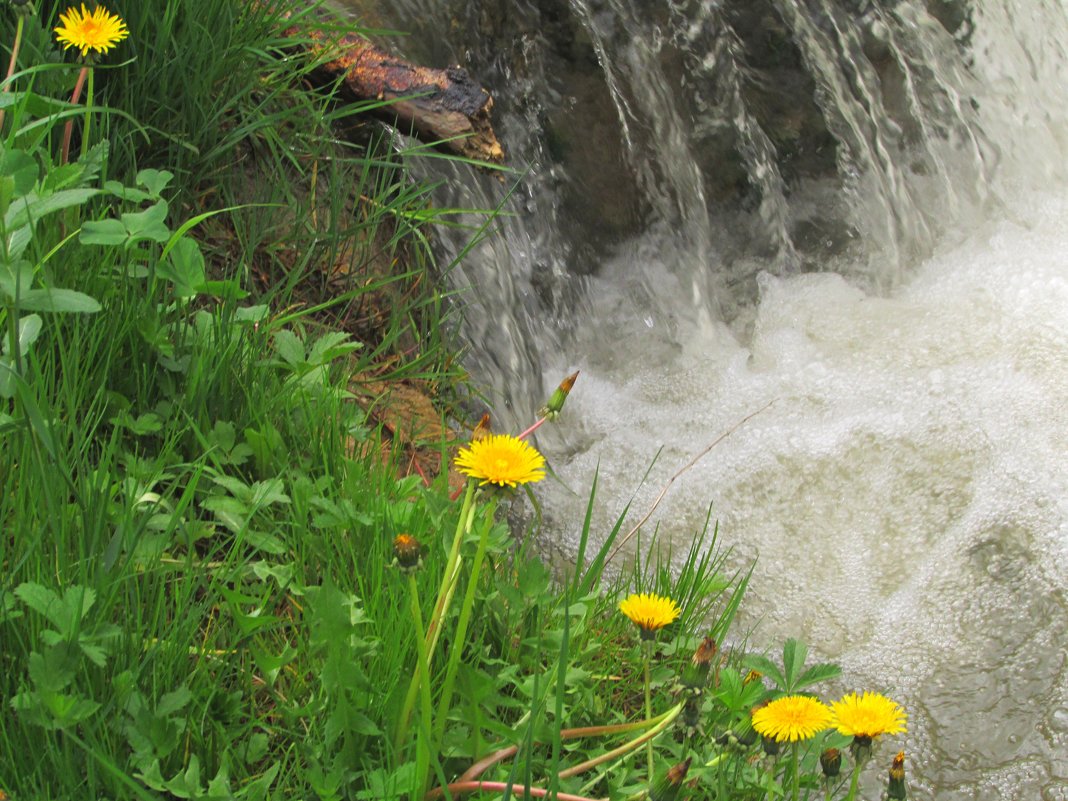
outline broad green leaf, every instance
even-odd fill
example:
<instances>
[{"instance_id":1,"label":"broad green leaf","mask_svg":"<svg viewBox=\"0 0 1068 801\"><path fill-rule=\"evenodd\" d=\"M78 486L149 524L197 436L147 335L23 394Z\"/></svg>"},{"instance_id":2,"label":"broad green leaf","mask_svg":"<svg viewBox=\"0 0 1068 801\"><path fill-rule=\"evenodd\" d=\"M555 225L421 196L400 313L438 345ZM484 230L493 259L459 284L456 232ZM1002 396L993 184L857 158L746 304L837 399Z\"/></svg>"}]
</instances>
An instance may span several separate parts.
<instances>
[{"instance_id":1,"label":"broad green leaf","mask_svg":"<svg viewBox=\"0 0 1068 801\"><path fill-rule=\"evenodd\" d=\"M249 292L241 288L240 283L235 280L212 280L203 282L200 289L202 293L218 298L230 300L240 300L249 296Z\"/></svg>"},{"instance_id":2,"label":"broad green leaf","mask_svg":"<svg viewBox=\"0 0 1068 801\"><path fill-rule=\"evenodd\" d=\"M61 642L58 646L47 648L44 653L32 652L28 660L28 672L35 689L41 693L59 692L70 684L76 673L78 660L74 649L68 642Z\"/></svg>"},{"instance_id":3,"label":"broad green leaf","mask_svg":"<svg viewBox=\"0 0 1068 801\"><path fill-rule=\"evenodd\" d=\"M25 356L39 336L42 329L42 318L38 315L32 314L22 317L19 321L17 328L17 337L18 349L20 356ZM2 351L4 355L10 355L10 341L5 337Z\"/></svg>"},{"instance_id":4,"label":"broad green leaf","mask_svg":"<svg viewBox=\"0 0 1068 801\"><path fill-rule=\"evenodd\" d=\"M314 342L309 350L307 361L311 364L325 364L339 357L362 347L362 343L347 341L350 335L343 332L331 332L321 337Z\"/></svg>"},{"instance_id":5,"label":"broad green leaf","mask_svg":"<svg viewBox=\"0 0 1068 801\"><path fill-rule=\"evenodd\" d=\"M812 666L806 670L797 680L793 689L799 689L823 681L838 677L841 673L841 668L835 664L825 663L820 663Z\"/></svg>"},{"instance_id":6,"label":"broad green leaf","mask_svg":"<svg viewBox=\"0 0 1068 801\"><path fill-rule=\"evenodd\" d=\"M196 296L206 281L205 261L198 244L190 237L184 237L177 242L168 255L166 260L158 264L156 274L174 285L174 291L178 298L190 298Z\"/></svg>"},{"instance_id":7,"label":"broad green leaf","mask_svg":"<svg viewBox=\"0 0 1068 801\"><path fill-rule=\"evenodd\" d=\"M74 290L55 288L43 288L26 291L19 297L19 307L30 311L53 312L94 313L101 310L100 304L93 298L83 293Z\"/></svg>"},{"instance_id":8,"label":"broad green leaf","mask_svg":"<svg viewBox=\"0 0 1068 801\"><path fill-rule=\"evenodd\" d=\"M241 307L235 310L234 319L239 322L260 322L266 319L269 313L269 307L266 305L252 305L254 306Z\"/></svg>"},{"instance_id":9,"label":"broad green leaf","mask_svg":"<svg viewBox=\"0 0 1068 801\"><path fill-rule=\"evenodd\" d=\"M153 196L142 190L124 185L118 181L111 180L104 183L103 186L104 191L120 199L133 203L139 203L155 199Z\"/></svg>"},{"instance_id":10,"label":"broad green leaf","mask_svg":"<svg viewBox=\"0 0 1068 801\"><path fill-rule=\"evenodd\" d=\"M153 198L160 198L161 194L173 178L173 173L165 170L147 169L143 169L137 173L136 179L137 183L145 186Z\"/></svg>"},{"instance_id":11,"label":"broad green leaf","mask_svg":"<svg viewBox=\"0 0 1068 801\"><path fill-rule=\"evenodd\" d=\"M785 691L787 688L787 682L782 672L778 666L767 658L759 655L748 655L742 658L742 663L746 668L754 670L766 676L780 689Z\"/></svg>"},{"instance_id":12,"label":"broad green leaf","mask_svg":"<svg viewBox=\"0 0 1068 801\"><path fill-rule=\"evenodd\" d=\"M286 553L287 549L282 540L271 534L248 529L244 534L245 541L249 546L265 553L277 556Z\"/></svg>"},{"instance_id":13,"label":"broad green leaf","mask_svg":"<svg viewBox=\"0 0 1068 801\"><path fill-rule=\"evenodd\" d=\"M192 699L192 694L186 686L180 686L179 688L169 693L164 694L160 699L155 710L155 715L160 718L169 716L185 707Z\"/></svg>"},{"instance_id":14,"label":"broad green leaf","mask_svg":"<svg viewBox=\"0 0 1068 801\"><path fill-rule=\"evenodd\" d=\"M281 329L274 334L274 348L276 353L288 364L293 367L306 364L304 344L293 332L287 329Z\"/></svg>"},{"instance_id":15,"label":"broad green leaf","mask_svg":"<svg viewBox=\"0 0 1068 801\"><path fill-rule=\"evenodd\" d=\"M117 246L126 242L129 235L121 221L113 219L83 222L79 236L80 243L90 245Z\"/></svg>"},{"instance_id":16,"label":"broad green leaf","mask_svg":"<svg viewBox=\"0 0 1068 801\"><path fill-rule=\"evenodd\" d=\"M27 606L46 617L63 636L71 636L77 628L77 623L83 619L95 602L96 594L92 588L75 585L67 588L61 599L53 589L33 582L25 582L17 587L14 592Z\"/></svg>"},{"instance_id":17,"label":"broad green leaf","mask_svg":"<svg viewBox=\"0 0 1068 801\"><path fill-rule=\"evenodd\" d=\"M807 645L791 637L784 642L783 655L783 661L786 684L782 689L792 692L796 689L796 682L802 673L807 654Z\"/></svg>"},{"instance_id":18,"label":"broad green leaf","mask_svg":"<svg viewBox=\"0 0 1068 801\"><path fill-rule=\"evenodd\" d=\"M33 268L26 260L20 260L13 263L0 264L0 292L12 301L31 286L33 279Z\"/></svg>"},{"instance_id":19,"label":"broad green leaf","mask_svg":"<svg viewBox=\"0 0 1068 801\"><path fill-rule=\"evenodd\" d=\"M8 230L33 223L52 213L69 207L82 205L101 192L97 189L79 188L58 191L40 198L33 192L13 203L5 214L4 225Z\"/></svg>"},{"instance_id":20,"label":"broad green leaf","mask_svg":"<svg viewBox=\"0 0 1068 801\"><path fill-rule=\"evenodd\" d=\"M11 178L14 194L20 196L28 194L36 185L39 169L38 163L33 157L21 150L15 149L0 151L0 176Z\"/></svg>"},{"instance_id":21,"label":"broad green leaf","mask_svg":"<svg viewBox=\"0 0 1068 801\"><path fill-rule=\"evenodd\" d=\"M143 240L148 240L160 243L167 241L170 237L171 233L165 222L169 207L166 201L160 200L146 210L139 212L126 212L121 215L122 224L127 230L130 240L129 244Z\"/></svg>"},{"instance_id":22,"label":"broad green leaf","mask_svg":"<svg viewBox=\"0 0 1068 801\"><path fill-rule=\"evenodd\" d=\"M280 478L273 478L268 480L255 482L251 485L249 503L256 508L260 508L278 503L287 504L291 502L289 497L281 491L284 485Z\"/></svg>"},{"instance_id":23,"label":"broad green leaf","mask_svg":"<svg viewBox=\"0 0 1068 801\"><path fill-rule=\"evenodd\" d=\"M7 264L11 264L21 257L32 240L32 231L30 226L26 225L15 229L10 232L8 236L6 253L0 254L0 258Z\"/></svg>"}]
</instances>

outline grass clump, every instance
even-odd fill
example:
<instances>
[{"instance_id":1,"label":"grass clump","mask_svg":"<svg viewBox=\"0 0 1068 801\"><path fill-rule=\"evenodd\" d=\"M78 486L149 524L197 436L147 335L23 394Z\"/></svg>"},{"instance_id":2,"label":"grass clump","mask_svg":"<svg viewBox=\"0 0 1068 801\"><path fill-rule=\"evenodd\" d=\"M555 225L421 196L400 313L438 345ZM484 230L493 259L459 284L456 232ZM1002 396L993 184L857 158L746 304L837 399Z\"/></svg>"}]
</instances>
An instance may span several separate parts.
<instances>
[{"instance_id":1,"label":"grass clump","mask_svg":"<svg viewBox=\"0 0 1068 801\"><path fill-rule=\"evenodd\" d=\"M573 572L556 578L536 557L529 536L513 531L503 510L544 476L542 457L524 438L559 414L576 376L567 378L530 430L474 441L455 463L467 477L457 495L443 468L434 480L404 474L400 448L383 449L381 428L353 393L372 378L446 384L455 377L443 342L447 321L429 244L429 187L413 183L393 143L370 136L360 145L339 144L333 129L347 114L301 84L311 68L275 6L193 0L146 0L116 10L129 33L89 63L65 56L53 37L60 9L11 4L1 10L0 34L13 54L0 102L0 638L0 790L16 798L368 799L453 797L476 790L565 797L671 797L695 777L704 797L744 798L815 785L814 754L851 741L823 731L788 763L760 757L749 715L756 704L834 676L832 666L804 667L803 647L788 643L782 670L767 660L724 658L721 648L745 586L744 576L727 576L707 525L676 571L669 556L635 561L632 572L613 579L603 573L624 518L589 555L594 488ZM670 600L672 615L654 615L643 652L618 602L629 590ZM754 669L773 679L774 690L752 679Z\"/></svg>"}]
</instances>

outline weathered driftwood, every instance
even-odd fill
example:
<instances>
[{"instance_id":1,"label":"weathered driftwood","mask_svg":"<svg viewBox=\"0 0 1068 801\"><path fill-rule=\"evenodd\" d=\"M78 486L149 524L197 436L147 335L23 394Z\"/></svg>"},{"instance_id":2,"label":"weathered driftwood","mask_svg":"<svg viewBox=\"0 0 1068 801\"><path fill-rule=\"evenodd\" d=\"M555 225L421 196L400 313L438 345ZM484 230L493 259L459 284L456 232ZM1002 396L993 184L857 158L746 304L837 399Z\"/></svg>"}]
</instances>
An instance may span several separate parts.
<instances>
[{"instance_id":1,"label":"weathered driftwood","mask_svg":"<svg viewBox=\"0 0 1068 801\"><path fill-rule=\"evenodd\" d=\"M341 79L342 91L353 100L375 99L387 102L375 109L374 113L400 130L468 158L498 163L503 161L504 153L494 133L490 118L493 101L491 95L458 66L441 70L419 66L392 55L356 34L332 35L322 31L301 29L298 33L318 44L314 46L332 58L319 69L325 83Z\"/></svg>"}]
</instances>

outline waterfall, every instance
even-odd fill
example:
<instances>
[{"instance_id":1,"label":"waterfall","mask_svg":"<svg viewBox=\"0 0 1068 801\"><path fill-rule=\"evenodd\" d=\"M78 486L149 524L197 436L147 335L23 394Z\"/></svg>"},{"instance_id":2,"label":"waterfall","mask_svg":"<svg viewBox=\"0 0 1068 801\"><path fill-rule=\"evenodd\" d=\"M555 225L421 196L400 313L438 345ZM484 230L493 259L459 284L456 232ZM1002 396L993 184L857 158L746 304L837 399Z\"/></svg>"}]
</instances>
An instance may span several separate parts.
<instances>
[{"instance_id":1,"label":"waterfall","mask_svg":"<svg viewBox=\"0 0 1068 801\"><path fill-rule=\"evenodd\" d=\"M754 627L749 643L769 646L796 635L845 668L843 688L886 690L910 710L907 749L916 790L941 801L980 798L1066 799L1068 732L1068 599L1068 178L1067 5L1060 0L488 0L477 3L396 0L385 23L414 34L394 42L407 55L432 64L461 62L496 95L497 129L518 176L497 236L468 253L453 277L469 304L466 331L476 376L496 393L502 427L521 426L565 372L583 370L562 424L538 432L560 482L543 490L548 528L565 551L579 527L594 471L600 469L596 531L603 532L626 503L641 515L674 472L739 420L771 403L678 480L652 520L663 539L685 545L702 526L709 504L736 566L756 565L741 625ZM447 167L450 205L493 208L505 193L498 180ZM443 242L445 262L462 243ZM882 767L865 778L877 788Z\"/></svg>"}]
</instances>

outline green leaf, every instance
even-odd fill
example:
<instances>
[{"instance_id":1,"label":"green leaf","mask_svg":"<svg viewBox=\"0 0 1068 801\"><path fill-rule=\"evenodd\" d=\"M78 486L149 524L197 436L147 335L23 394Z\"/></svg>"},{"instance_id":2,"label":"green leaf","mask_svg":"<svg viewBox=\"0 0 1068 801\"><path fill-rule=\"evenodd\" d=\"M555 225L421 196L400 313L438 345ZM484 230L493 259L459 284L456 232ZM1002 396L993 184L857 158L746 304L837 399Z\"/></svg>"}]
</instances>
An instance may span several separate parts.
<instances>
[{"instance_id":1,"label":"green leaf","mask_svg":"<svg viewBox=\"0 0 1068 801\"><path fill-rule=\"evenodd\" d=\"M274 348L276 353L288 364L295 367L306 363L304 343L289 329L281 329L274 334Z\"/></svg>"},{"instance_id":2,"label":"green leaf","mask_svg":"<svg viewBox=\"0 0 1068 801\"><path fill-rule=\"evenodd\" d=\"M281 539L270 534L249 529L245 531L245 540L249 546L257 550L273 555L280 555L287 552L287 548Z\"/></svg>"},{"instance_id":3,"label":"green leaf","mask_svg":"<svg viewBox=\"0 0 1068 801\"><path fill-rule=\"evenodd\" d=\"M167 241L170 237L171 233L165 222L169 208L167 202L160 199L157 203L142 212L126 212L121 215L122 223L127 230L129 237L128 246L138 241L148 240L160 243Z\"/></svg>"},{"instance_id":4,"label":"green leaf","mask_svg":"<svg viewBox=\"0 0 1068 801\"><path fill-rule=\"evenodd\" d=\"M766 657L759 655L747 655L741 660L744 667L754 670L769 678L781 690L787 690L787 682L781 670L776 664Z\"/></svg>"},{"instance_id":5,"label":"green leaf","mask_svg":"<svg viewBox=\"0 0 1068 801\"><path fill-rule=\"evenodd\" d=\"M134 203L139 203L156 199L142 190L124 185L118 181L112 180L104 183L103 188L104 191L122 200Z\"/></svg>"},{"instance_id":6,"label":"green leaf","mask_svg":"<svg viewBox=\"0 0 1068 801\"><path fill-rule=\"evenodd\" d=\"M147 169L143 169L137 173L136 180L138 184L145 186L152 198L159 199L163 191L174 177L173 173L165 170Z\"/></svg>"},{"instance_id":7,"label":"green leaf","mask_svg":"<svg viewBox=\"0 0 1068 801\"><path fill-rule=\"evenodd\" d=\"M835 678L841 675L841 668L835 664L825 663L820 663L812 666L805 671L797 680L793 689L798 689L815 684L819 682Z\"/></svg>"},{"instance_id":8,"label":"green leaf","mask_svg":"<svg viewBox=\"0 0 1068 801\"><path fill-rule=\"evenodd\" d=\"M340 356L358 349L363 346L360 342L347 342L350 335L343 332L331 332L317 339L310 348L307 360L309 364L325 364Z\"/></svg>"},{"instance_id":9,"label":"green leaf","mask_svg":"<svg viewBox=\"0 0 1068 801\"><path fill-rule=\"evenodd\" d=\"M796 688L796 682L802 672L807 655L807 646L798 640L791 638L784 643L783 654L783 660L786 683L783 689L792 693Z\"/></svg>"},{"instance_id":10,"label":"green leaf","mask_svg":"<svg viewBox=\"0 0 1068 801\"><path fill-rule=\"evenodd\" d=\"M77 661L73 647L64 641L57 645L46 649L44 654L32 652L28 659L28 673L36 691L40 693L60 692L72 682L77 670Z\"/></svg>"},{"instance_id":11,"label":"green leaf","mask_svg":"<svg viewBox=\"0 0 1068 801\"><path fill-rule=\"evenodd\" d=\"M174 285L175 294L181 299L195 297L204 286L206 278L205 261L199 246L194 240L188 237L183 237L177 242L168 255L167 259L158 265L156 274Z\"/></svg>"},{"instance_id":12,"label":"green leaf","mask_svg":"<svg viewBox=\"0 0 1068 801\"><path fill-rule=\"evenodd\" d=\"M128 236L125 226L118 220L110 219L95 221L88 221L83 223L79 234L79 240L81 244L91 245L114 246L120 245L126 242Z\"/></svg>"},{"instance_id":13,"label":"green leaf","mask_svg":"<svg viewBox=\"0 0 1068 801\"><path fill-rule=\"evenodd\" d=\"M73 585L67 588L61 599L53 589L32 582L25 582L17 587L14 592L27 606L46 617L56 628L63 637L71 637L77 629L77 625L86 615L95 602L96 594L92 588Z\"/></svg>"},{"instance_id":14,"label":"green leaf","mask_svg":"<svg viewBox=\"0 0 1068 801\"><path fill-rule=\"evenodd\" d=\"M257 509L277 503L287 504L291 502L289 497L281 491L284 485L280 478L273 478L268 480L254 482L250 488L249 504Z\"/></svg>"},{"instance_id":15,"label":"green leaf","mask_svg":"<svg viewBox=\"0 0 1068 801\"><path fill-rule=\"evenodd\" d=\"M269 314L269 306L265 305L254 305L252 306L242 307L235 309L234 319L239 322L249 322L256 323L261 322L267 318Z\"/></svg>"},{"instance_id":16,"label":"green leaf","mask_svg":"<svg viewBox=\"0 0 1068 801\"><path fill-rule=\"evenodd\" d=\"M39 168L37 161L24 151L16 149L0 151L0 176L11 179L12 197L25 195L31 192L36 184L38 176Z\"/></svg>"},{"instance_id":17,"label":"green leaf","mask_svg":"<svg viewBox=\"0 0 1068 801\"><path fill-rule=\"evenodd\" d=\"M179 688L169 693L164 694L160 699L155 710L155 715L160 718L167 717L184 708L192 699L192 694L186 686L180 686Z\"/></svg>"},{"instance_id":18,"label":"green leaf","mask_svg":"<svg viewBox=\"0 0 1068 801\"><path fill-rule=\"evenodd\" d=\"M17 260L22 256L32 239L32 231L30 226L26 225L12 230L8 236L7 243L7 250L6 254L0 254L0 257L6 265L17 264Z\"/></svg>"},{"instance_id":19,"label":"green leaf","mask_svg":"<svg viewBox=\"0 0 1068 801\"><path fill-rule=\"evenodd\" d=\"M7 230L31 224L50 214L69 207L82 205L101 192L96 189L80 188L57 191L41 198L32 192L11 205L5 214L4 225Z\"/></svg>"},{"instance_id":20,"label":"green leaf","mask_svg":"<svg viewBox=\"0 0 1068 801\"><path fill-rule=\"evenodd\" d=\"M42 328L42 320L36 313L20 318L17 328L17 343L20 356L25 356L32 345L38 338ZM10 341L5 338L2 353L10 356Z\"/></svg>"},{"instance_id":21,"label":"green leaf","mask_svg":"<svg viewBox=\"0 0 1068 801\"><path fill-rule=\"evenodd\" d=\"M210 280L202 283L200 290L203 293L218 298L230 300L240 300L248 297L249 292L241 288L240 283L234 280Z\"/></svg>"},{"instance_id":22,"label":"green leaf","mask_svg":"<svg viewBox=\"0 0 1068 801\"><path fill-rule=\"evenodd\" d=\"M88 313L94 313L101 310L100 304L93 298L88 295L74 290L57 288L42 288L25 291L19 298L19 306L25 310L47 312Z\"/></svg>"}]
</instances>

